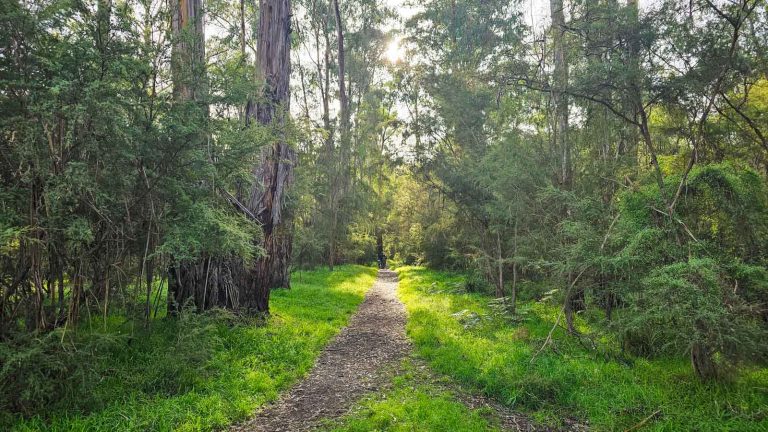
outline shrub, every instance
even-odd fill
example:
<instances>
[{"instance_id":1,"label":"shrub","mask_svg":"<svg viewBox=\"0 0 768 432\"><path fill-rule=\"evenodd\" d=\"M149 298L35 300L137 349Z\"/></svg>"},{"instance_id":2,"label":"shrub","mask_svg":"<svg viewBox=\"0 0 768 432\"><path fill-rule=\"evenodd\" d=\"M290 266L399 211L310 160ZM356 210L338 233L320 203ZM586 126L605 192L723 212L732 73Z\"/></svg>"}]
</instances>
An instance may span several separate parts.
<instances>
[{"instance_id":1,"label":"shrub","mask_svg":"<svg viewBox=\"0 0 768 432\"><path fill-rule=\"evenodd\" d=\"M494 292L494 289L485 277L479 272L475 271L468 274L464 282L464 288L466 292L475 293L486 293L486 294Z\"/></svg>"},{"instance_id":2,"label":"shrub","mask_svg":"<svg viewBox=\"0 0 768 432\"><path fill-rule=\"evenodd\" d=\"M641 340L641 351L654 347L663 352L689 355L695 372L701 377L707 379L721 376L730 367L743 360L763 360L768 352L764 342L768 336L768 332L760 317L761 309L748 301L738 287L738 281L714 260L693 258L685 262L675 263L656 269L642 281L643 290L631 296L631 313L626 315L624 326L627 340L631 343Z\"/></svg>"},{"instance_id":3,"label":"shrub","mask_svg":"<svg viewBox=\"0 0 768 432\"><path fill-rule=\"evenodd\" d=\"M90 383L98 381L93 366L94 353L110 350L111 346L119 343L119 337L102 335L92 337L87 344L77 342L60 329L50 333L17 335L13 338L0 342L0 406L0 412L13 412L27 415L36 413L44 407L53 405L67 393L87 397Z\"/></svg>"},{"instance_id":4,"label":"shrub","mask_svg":"<svg viewBox=\"0 0 768 432\"><path fill-rule=\"evenodd\" d=\"M188 391L209 376L207 366L213 352L223 346L219 331L221 326L234 321L231 314L221 311L212 311L205 314L182 313L177 320L166 320L157 324L153 331L142 330L134 335L112 333L90 332L80 328L77 332L60 329L48 333L20 335L0 343L0 412L21 414L25 416L44 415L58 409L72 409L87 412L101 408L105 399L104 392L114 391L109 385L102 385L104 381L114 380L126 388L137 389L147 394L174 395Z\"/></svg>"},{"instance_id":5,"label":"shrub","mask_svg":"<svg viewBox=\"0 0 768 432\"><path fill-rule=\"evenodd\" d=\"M659 189L652 182L621 194L619 203L621 214L610 247L616 250L600 262L605 288L617 292L619 304L628 306L616 324L625 349L634 354L649 357L663 354L688 355L694 370L702 378L707 379L725 375L730 368L740 362L765 360L768 349L763 341L768 334L768 275L763 245L768 241L768 186L754 171L721 164L700 166L692 170L672 221L657 210L664 208ZM665 193L670 196L681 178L674 174L667 182Z\"/></svg>"}]
</instances>

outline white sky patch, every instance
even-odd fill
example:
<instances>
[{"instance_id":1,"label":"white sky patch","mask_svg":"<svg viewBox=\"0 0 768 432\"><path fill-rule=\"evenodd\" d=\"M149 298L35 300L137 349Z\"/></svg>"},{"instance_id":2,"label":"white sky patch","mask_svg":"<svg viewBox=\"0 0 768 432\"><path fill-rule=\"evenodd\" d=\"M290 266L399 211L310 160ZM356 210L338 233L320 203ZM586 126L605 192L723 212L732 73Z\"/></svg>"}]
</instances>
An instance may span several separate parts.
<instances>
[{"instance_id":1,"label":"white sky patch","mask_svg":"<svg viewBox=\"0 0 768 432\"><path fill-rule=\"evenodd\" d=\"M391 8L396 11L396 12L403 21L408 19L420 11L420 7L415 4L414 0L385 0L385 5Z\"/></svg>"}]
</instances>

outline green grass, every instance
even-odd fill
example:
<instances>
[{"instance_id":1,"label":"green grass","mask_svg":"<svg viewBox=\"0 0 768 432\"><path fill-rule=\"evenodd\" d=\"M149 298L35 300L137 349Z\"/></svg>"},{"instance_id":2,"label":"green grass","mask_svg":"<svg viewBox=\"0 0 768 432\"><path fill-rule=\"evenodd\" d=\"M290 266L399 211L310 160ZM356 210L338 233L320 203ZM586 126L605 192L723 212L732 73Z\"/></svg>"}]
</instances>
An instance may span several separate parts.
<instances>
[{"instance_id":1,"label":"green grass","mask_svg":"<svg viewBox=\"0 0 768 432\"><path fill-rule=\"evenodd\" d=\"M273 291L271 298L271 316L265 325L224 316L207 316L191 315L181 320L156 320L150 331L129 336L118 335L120 318L112 318L108 326L111 332L106 338L115 337L92 357L93 363L77 368L78 373L96 382L82 387L88 391L63 392L47 410L47 415L21 419L5 416L6 426L0 421L0 429L67 431L94 430L163 430L196 431L220 428L247 417L259 406L276 398L279 391L285 389L308 371L321 349L346 323L377 276L375 269L357 266L341 266L332 273L324 270L309 271L293 274L293 289Z\"/></svg>"},{"instance_id":2,"label":"green grass","mask_svg":"<svg viewBox=\"0 0 768 432\"><path fill-rule=\"evenodd\" d=\"M412 364L406 363L406 372L394 377L391 388L384 392L375 394L365 399L352 409L351 414L322 429L335 432L410 431L490 432L499 430L488 418L491 414L480 410L472 411L455 398L450 392L425 380Z\"/></svg>"},{"instance_id":3,"label":"green grass","mask_svg":"<svg viewBox=\"0 0 768 432\"><path fill-rule=\"evenodd\" d=\"M586 420L594 430L624 430L657 412L646 424L645 430L662 431L768 431L768 368L744 369L729 383L700 383L685 359L635 359L627 364L591 353L559 329L554 334L554 351L546 349L531 363L531 356L537 351L553 324L557 311L556 307L539 303L528 303L520 306L523 322L516 323L494 312L487 296L457 293L451 288L460 285L461 276L413 267L399 268L401 297L409 313L407 331L414 342L417 353L428 361L432 368L455 379L464 385L477 389L546 423L556 423L565 416ZM583 330L588 330L589 324L582 319L579 324Z\"/></svg>"}]
</instances>

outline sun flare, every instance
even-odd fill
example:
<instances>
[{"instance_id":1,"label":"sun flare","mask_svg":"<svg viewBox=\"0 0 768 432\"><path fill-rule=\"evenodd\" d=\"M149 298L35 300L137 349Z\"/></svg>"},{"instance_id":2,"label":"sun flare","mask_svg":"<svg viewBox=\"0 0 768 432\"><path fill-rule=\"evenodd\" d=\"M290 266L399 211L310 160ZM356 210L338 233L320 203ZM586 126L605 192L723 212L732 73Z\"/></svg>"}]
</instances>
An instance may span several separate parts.
<instances>
[{"instance_id":1,"label":"sun flare","mask_svg":"<svg viewBox=\"0 0 768 432\"><path fill-rule=\"evenodd\" d=\"M388 61L392 63L398 63L404 60L405 52L404 48L400 44L400 39L393 39L388 45L386 50L385 55Z\"/></svg>"}]
</instances>

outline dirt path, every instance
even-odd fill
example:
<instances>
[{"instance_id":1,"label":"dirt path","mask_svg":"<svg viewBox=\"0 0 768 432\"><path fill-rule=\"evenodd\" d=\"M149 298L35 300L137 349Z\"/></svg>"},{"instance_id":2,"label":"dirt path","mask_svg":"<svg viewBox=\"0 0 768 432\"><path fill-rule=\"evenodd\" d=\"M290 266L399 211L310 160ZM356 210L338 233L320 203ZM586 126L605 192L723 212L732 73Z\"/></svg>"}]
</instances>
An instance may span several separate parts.
<instances>
[{"instance_id":1,"label":"dirt path","mask_svg":"<svg viewBox=\"0 0 768 432\"><path fill-rule=\"evenodd\" d=\"M231 432L301 432L313 430L323 420L333 419L344 415L354 403L370 392L384 391L404 359L411 355L411 346L405 333L406 314L404 306L397 297L397 274L388 270L380 270L378 278L349 324L325 349L306 378L281 397L278 401L264 408L248 421L233 427ZM489 398L466 392L455 386L451 386L452 393L471 409L488 408L504 430L517 431L534 431L553 430L545 427L537 427L524 416L514 412ZM437 379L423 362L417 361L427 380Z\"/></svg>"},{"instance_id":2,"label":"dirt path","mask_svg":"<svg viewBox=\"0 0 768 432\"><path fill-rule=\"evenodd\" d=\"M394 271L380 270L378 278L349 324L326 348L305 380L293 388L275 403L268 406L246 423L236 426L232 431L297 432L311 430L320 419L340 416L356 401L366 393L378 389L387 378L386 371L397 364L410 353L410 345L405 334L406 313L403 305L396 296L397 276Z\"/></svg>"}]
</instances>

